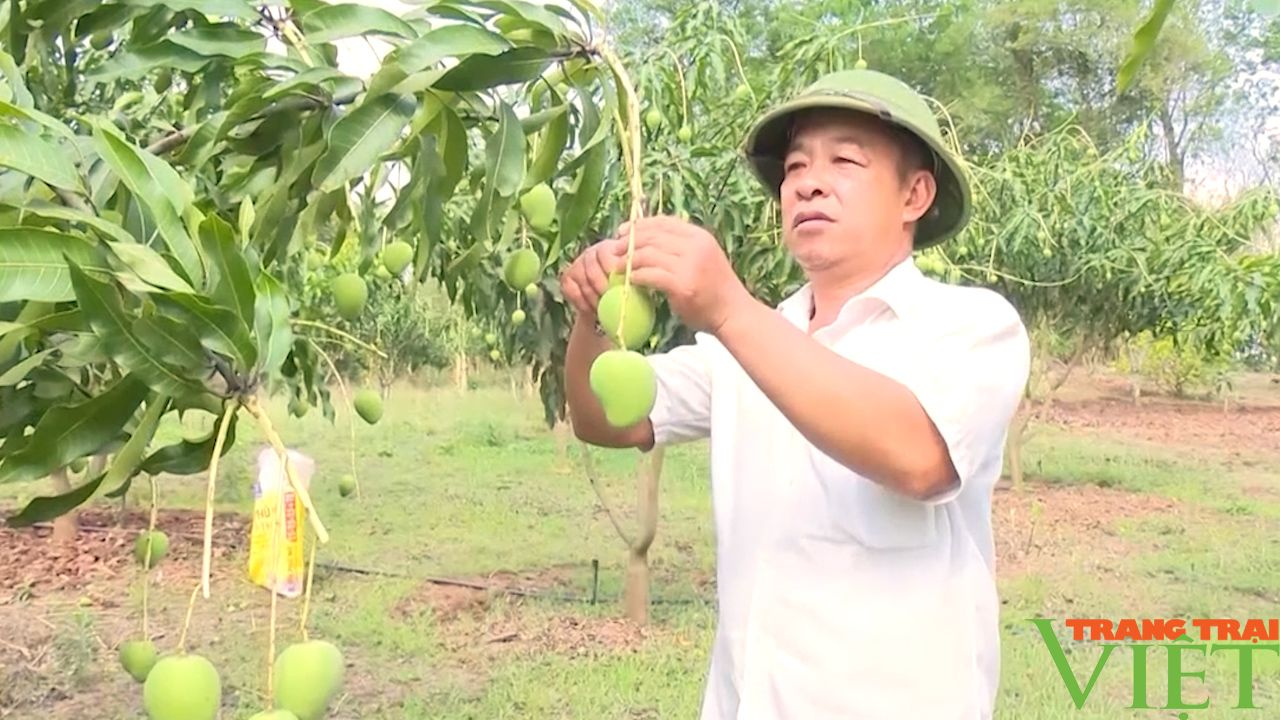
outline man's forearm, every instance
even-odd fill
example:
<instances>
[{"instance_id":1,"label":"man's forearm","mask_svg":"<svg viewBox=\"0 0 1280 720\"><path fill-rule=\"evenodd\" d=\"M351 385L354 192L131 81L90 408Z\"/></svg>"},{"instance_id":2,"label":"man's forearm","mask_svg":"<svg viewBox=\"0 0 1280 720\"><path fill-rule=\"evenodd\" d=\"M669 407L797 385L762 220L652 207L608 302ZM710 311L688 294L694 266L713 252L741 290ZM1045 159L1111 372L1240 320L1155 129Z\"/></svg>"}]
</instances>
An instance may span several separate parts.
<instances>
[{"instance_id":1,"label":"man's forearm","mask_svg":"<svg viewBox=\"0 0 1280 720\"><path fill-rule=\"evenodd\" d=\"M945 444L913 394L898 382L845 358L821 344L769 307L752 299L743 303L716 335L761 390L814 446L855 472L914 497L926 497L947 488L955 478Z\"/></svg>"}]
</instances>

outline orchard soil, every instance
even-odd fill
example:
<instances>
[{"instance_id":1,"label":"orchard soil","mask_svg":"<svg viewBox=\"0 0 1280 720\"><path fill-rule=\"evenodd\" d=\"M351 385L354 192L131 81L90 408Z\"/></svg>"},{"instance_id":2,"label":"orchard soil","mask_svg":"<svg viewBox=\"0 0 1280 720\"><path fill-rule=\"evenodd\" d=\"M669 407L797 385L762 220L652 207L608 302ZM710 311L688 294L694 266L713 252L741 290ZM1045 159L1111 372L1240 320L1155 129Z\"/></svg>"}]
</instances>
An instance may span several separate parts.
<instances>
[{"instance_id":1,"label":"orchard soil","mask_svg":"<svg viewBox=\"0 0 1280 720\"><path fill-rule=\"evenodd\" d=\"M332 718L497 717L515 707L518 717L689 717L696 710L714 618L714 564L703 479L705 449L685 447L669 456L654 563L652 622L641 628L619 617L623 550L580 472L575 445L564 456L540 421L536 401L500 385L463 394L447 388L398 387L379 426L359 427L363 500L339 499L332 485L349 467L345 413L334 427L314 416L291 422L280 407L271 408L286 442L298 443L324 467L312 486L334 541L319 551L309 632L343 646L348 664L347 685ZM1224 411L1222 403L1146 396L1135 404L1122 380L1095 375L1074 381L1031 431L1027 446L1028 478L1023 487L997 486L993 507L1007 646L1002 717L1060 718L1070 700L1018 619L1080 612L1148 616L1196 610L1227 617L1259 616L1280 593L1280 552L1270 561L1280 523L1280 384L1263 375L1245 378L1246 393ZM132 559L132 541L148 522L146 491L138 490L123 511L119 501L101 499L79 514L79 536L72 545L53 544L50 527L0 530L0 718L139 718L141 689L117 669L116 644L139 634L141 574ZM245 576L252 495L245 487L221 489L214 524L213 598L196 600L189 643L224 668L224 718L245 718L260 708L269 601ZM165 480L157 526L171 536L171 553L150 577L150 631L161 649L173 648L201 563L203 477ZM632 520L634 456L606 455L601 472L615 510ZM248 485L255 444L234 449L223 483ZM282 601L278 643L297 639L299 601ZM1218 547L1218 570L1193 577L1178 570ZM0 495L6 509L46 490L35 484ZM1124 687L1101 682L1102 701L1124 702ZM422 406L434 408L430 418L414 416ZM1107 711L1095 717L1142 717Z\"/></svg>"}]
</instances>

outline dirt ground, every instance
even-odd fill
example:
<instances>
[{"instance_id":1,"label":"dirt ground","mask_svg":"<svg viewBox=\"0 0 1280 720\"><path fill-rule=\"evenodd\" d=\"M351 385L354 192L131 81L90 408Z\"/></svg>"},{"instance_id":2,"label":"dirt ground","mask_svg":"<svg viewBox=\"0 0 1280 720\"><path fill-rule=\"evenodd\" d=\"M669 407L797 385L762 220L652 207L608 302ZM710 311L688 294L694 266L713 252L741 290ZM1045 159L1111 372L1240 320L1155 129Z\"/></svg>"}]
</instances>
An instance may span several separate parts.
<instances>
[{"instance_id":1,"label":"dirt ground","mask_svg":"<svg viewBox=\"0 0 1280 720\"><path fill-rule=\"evenodd\" d=\"M110 605L120 583L133 583L137 578L137 567L133 559L133 544L139 532L149 525L149 511L137 510L123 516L119 513L94 509L79 513L79 536L74 544L56 544L51 541L52 530L46 523L30 529L0 528L0 606L13 597L48 596L65 590ZM194 581L199 570L203 538L204 516L201 511L167 510L157 514L157 527L173 539L183 539L189 542L173 542L165 566L155 568L159 579L165 582ZM213 546L214 568L223 566L215 560L243 550L248 518L227 512L213 516Z\"/></svg>"},{"instance_id":2,"label":"dirt ground","mask_svg":"<svg viewBox=\"0 0 1280 720\"><path fill-rule=\"evenodd\" d=\"M1185 511L1180 504L1168 498L1089 486L1050 487L1030 485L1023 491L1000 488L992 501L998 574L1005 578L1057 569L1096 575L1114 573L1119 560L1135 550L1132 543L1115 532L1119 522L1155 515L1176 515Z\"/></svg>"},{"instance_id":3,"label":"dirt ground","mask_svg":"<svg viewBox=\"0 0 1280 720\"><path fill-rule=\"evenodd\" d=\"M1097 398L1059 402L1051 406L1043 421L1065 428L1110 431L1126 437L1173 446L1208 448L1240 453L1280 451L1280 406L1232 406L1226 411L1219 405L1180 402L1164 399L1145 399L1136 405L1131 399Z\"/></svg>"}]
</instances>

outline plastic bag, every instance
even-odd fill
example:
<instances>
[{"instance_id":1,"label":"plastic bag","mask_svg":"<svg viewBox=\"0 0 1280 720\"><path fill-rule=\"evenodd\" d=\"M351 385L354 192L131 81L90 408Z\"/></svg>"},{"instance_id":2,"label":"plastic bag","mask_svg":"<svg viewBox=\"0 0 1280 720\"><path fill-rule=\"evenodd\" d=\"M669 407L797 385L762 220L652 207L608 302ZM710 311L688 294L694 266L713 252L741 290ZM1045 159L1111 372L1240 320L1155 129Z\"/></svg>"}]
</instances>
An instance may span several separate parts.
<instances>
[{"instance_id":1,"label":"plastic bag","mask_svg":"<svg viewBox=\"0 0 1280 720\"><path fill-rule=\"evenodd\" d=\"M258 455L258 472L254 487L254 511L251 532L248 572L253 583L290 598L297 598L304 591L305 571L304 548L305 507L288 482L283 461L272 448L266 447ZM315 462L306 455L289 450L289 461L300 484L309 491Z\"/></svg>"}]
</instances>

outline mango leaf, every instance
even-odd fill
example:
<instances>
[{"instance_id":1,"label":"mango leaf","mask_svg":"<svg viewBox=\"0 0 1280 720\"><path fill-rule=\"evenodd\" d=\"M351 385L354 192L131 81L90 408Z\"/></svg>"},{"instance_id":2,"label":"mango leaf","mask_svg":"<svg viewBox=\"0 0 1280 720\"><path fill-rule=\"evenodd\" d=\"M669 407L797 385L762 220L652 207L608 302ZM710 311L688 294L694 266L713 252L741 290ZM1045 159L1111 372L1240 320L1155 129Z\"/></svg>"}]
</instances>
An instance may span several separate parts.
<instances>
[{"instance_id":1,"label":"mango leaf","mask_svg":"<svg viewBox=\"0 0 1280 720\"><path fill-rule=\"evenodd\" d=\"M68 140L76 143L77 137L71 129L64 123L34 108L23 108L5 101L0 100L0 116L33 123L47 129Z\"/></svg>"},{"instance_id":2,"label":"mango leaf","mask_svg":"<svg viewBox=\"0 0 1280 720\"><path fill-rule=\"evenodd\" d=\"M298 59L275 52L266 52L243 57L237 63L237 67L267 69L287 70L296 74L306 71L309 66Z\"/></svg>"},{"instance_id":3,"label":"mango leaf","mask_svg":"<svg viewBox=\"0 0 1280 720\"><path fill-rule=\"evenodd\" d=\"M73 163L59 147L40 136L24 132L13 125L0 124L0 165L34 177L53 187L76 191L84 188L81 179Z\"/></svg>"},{"instance_id":4,"label":"mango leaf","mask_svg":"<svg viewBox=\"0 0 1280 720\"><path fill-rule=\"evenodd\" d=\"M609 155L607 145L598 145L588 151L585 163L579 172L575 192L562 196L558 204L559 226L560 231L552 250L548 254L547 262L554 262L563 247L576 247L591 218L595 215L602 193Z\"/></svg>"},{"instance_id":5,"label":"mango leaf","mask_svg":"<svg viewBox=\"0 0 1280 720\"><path fill-rule=\"evenodd\" d=\"M147 409L142 418L121 450L115 454L104 478L104 482L117 486L109 495L117 496L126 489L139 468L147 447L153 438L160 421L170 405L170 397L153 395L149 399Z\"/></svg>"},{"instance_id":6,"label":"mango leaf","mask_svg":"<svg viewBox=\"0 0 1280 720\"><path fill-rule=\"evenodd\" d=\"M0 70L7 80L12 92L12 98L17 106L25 108L34 108L34 99L26 85L24 73L19 68L13 56L3 50L0 50Z\"/></svg>"},{"instance_id":7,"label":"mango leaf","mask_svg":"<svg viewBox=\"0 0 1280 720\"><path fill-rule=\"evenodd\" d=\"M257 117L273 103L265 97L265 92L277 85L271 78L254 74L243 79L227 99L224 105L228 109L214 140L221 140L236 130L246 121Z\"/></svg>"},{"instance_id":8,"label":"mango leaf","mask_svg":"<svg viewBox=\"0 0 1280 720\"><path fill-rule=\"evenodd\" d=\"M476 0L470 3L475 6L489 8L510 15L516 16L536 25L540 25L554 34L562 36L568 34L568 30L561 19L544 7L520 0Z\"/></svg>"},{"instance_id":9,"label":"mango leaf","mask_svg":"<svg viewBox=\"0 0 1280 720\"><path fill-rule=\"evenodd\" d=\"M201 122L195 131L187 141L181 151L173 158L178 165L188 167L194 170L200 169L217 151L219 147L218 143L220 131L227 116L228 111L223 111L213 115Z\"/></svg>"},{"instance_id":10,"label":"mango leaf","mask_svg":"<svg viewBox=\"0 0 1280 720\"><path fill-rule=\"evenodd\" d=\"M136 243L135 239L126 230L115 223L86 211L44 201L32 200L31 202L20 207L9 205L2 206L20 211L24 215L50 220L60 220L78 224L91 228L116 241L126 243Z\"/></svg>"},{"instance_id":11,"label":"mango leaf","mask_svg":"<svg viewBox=\"0 0 1280 720\"><path fill-rule=\"evenodd\" d=\"M278 371L288 355L293 342L288 294L282 284L264 271L257 279L257 299L255 325L258 343L261 372L268 376L272 376Z\"/></svg>"},{"instance_id":12,"label":"mango leaf","mask_svg":"<svg viewBox=\"0 0 1280 720\"><path fill-rule=\"evenodd\" d=\"M120 367L134 374L158 393L176 397L203 393L204 389L196 379L186 376L133 332L133 320L125 310L120 292L112 283L93 279L77 265L72 264L71 275L77 299L87 322L102 342L104 350Z\"/></svg>"},{"instance_id":13,"label":"mango leaf","mask_svg":"<svg viewBox=\"0 0 1280 720\"><path fill-rule=\"evenodd\" d=\"M260 19L253 4L244 0L123 0L123 4L132 6L148 8L161 7L166 7L173 11L194 10L206 15L225 17L233 17L247 20L256 21Z\"/></svg>"},{"instance_id":14,"label":"mango leaf","mask_svg":"<svg viewBox=\"0 0 1280 720\"><path fill-rule=\"evenodd\" d=\"M31 371L42 365L47 358L54 352L54 348L47 348L33 354L6 370L0 377L0 388L7 387L12 387L23 381Z\"/></svg>"},{"instance_id":15,"label":"mango leaf","mask_svg":"<svg viewBox=\"0 0 1280 720\"><path fill-rule=\"evenodd\" d=\"M29 301L22 304L22 308L13 319L13 322L21 326L29 328L33 327L53 313L54 303L45 301ZM15 332L11 331L0 337L0 363L11 360L18 345L30 332ZM3 415L3 407L0 405L0 415Z\"/></svg>"},{"instance_id":16,"label":"mango leaf","mask_svg":"<svg viewBox=\"0 0 1280 720\"><path fill-rule=\"evenodd\" d=\"M246 197L240 204L237 220L237 231L241 239L248 237L254 222L256 212L252 197Z\"/></svg>"},{"instance_id":17,"label":"mango leaf","mask_svg":"<svg viewBox=\"0 0 1280 720\"><path fill-rule=\"evenodd\" d=\"M312 186L323 193L342 188L348 181L365 173L399 138L401 132L412 118L416 108L415 100L409 96L386 94L366 101L334 124L330 130L327 141L328 147L316 163L312 176Z\"/></svg>"},{"instance_id":18,"label":"mango leaf","mask_svg":"<svg viewBox=\"0 0 1280 720\"><path fill-rule=\"evenodd\" d=\"M100 120L93 127L93 139L102 157L138 201L142 202L166 243L186 275L187 282L198 288L205 282L205 261L182 220L182 208L174 203L173 198L193 195L191 188L168 164L146 151L134 146Z\"/></svg>"},{"instance_id":19,"label":"mango leaf","mask_svg":"<svg viewBox=\"0 0 1280 720\"><path fill-rule=\"evenodd\" d=\"M1117 73L1117 93L1123 93L1129 88L1138 69L1150 53L1174 5L1174 0L1155 0L1154 6L1146 20L1134 34L1130 49Z\"/></svg>"},{"instance_id":20,"label":"mango leaf","mask_svg":"<svg viewBox=\"0 0 1280 720\"><path fill-rule=\"evenodd\" d=\"M499 115L499 125L497 131L486 147L487 155L487 178L497 193L504 198L514 196L521 187L525 170L525 139L519 120L511 106L504 102L500 102L498 111Z\"/></svg>"},{"instance_id":21,"label":"mango leaf","mask_svg":"<svg viewBox=\"0 0 1280 720\"><path fill-rule=\"evenodd\" d=\"M108 246L121 265L133 273L141 281L162 290L193 293L194 291L187 282L178 276L160 254L148 246L133 242L124 243L108 242Z\"/></svg>"},{"instance_id":22,"label":"mango leaf","mask_svg":"<svg viewBox=\"0 0 1280 720\"><path fill-rule=\"evenodd\" d=\"M131 476L113 490L107 492L103 494L103 498L118 499L126 495L131 487L133 478ZM101 474L102 479L105 480L106 474L105 472Z\"/></svg>"},{"instance_id":23,"label":"mango leaf","mask_svg":"<svg viewBox=\"0 0 1280 720\"><path fill-rule=\"evenodd\" d=\"M134 322L132 330L139 340L147 345L150 351L162 358L174 368L188 375L199 374L207 363L198 337L189 326L177 319L163 315L154 314L140 318Z\"/></svg>"},{"instance_id":24,"label":"mango leaf","mask_svg":"<svg viewBox=\"0 0 1280 720\"><path fill-rule=\"evenodd\" d=\"M116 3L103 4L99 3L96 9L80 17L76 23L74 37L78 39L86 38L101 30L114 30L126 25L135 18L146 13L147 9L143 7Z\"/></svg>"},{"instance_id":25,"label":"mango leaf","mask_svg":"<svg viewBox=\"0 0 1280 720\"><path fill-rule=\"evenodd\" d=\"M536 133L552 121L561 116L567 114L569 108L569 104L561 104L530 114L520 119L522 130L527 136Z\"/></svg>"},{"instance_id":26,"label":"mango leaf","mask_svg":"<svg viewBox=\"0 0 1280 720\"><path fill-rule=\"evenodd\" d=\"M465 173L469 147L466 128L457 114L452 108L445 106L436 123L437 130L424 137L424 158L429 158L427 169L428 175L424 202L420 204L422 215L419 225L424 227L426 242L419 243L415 266L417 277L423 277L431 251L443 241L447 220L444 209Z\"/></svg>"},{"instance_id":27,"label":"mango leaf","mask_svg":"<svg viewBox=\"0 0 1280 720\"><path fill-rule=\"evenodd\" d=\"M233 310L246 324L252 321L254 314L254 286L249 267L232 227L218 216L212 214L201 224L199 233L204 252L210 263L210 283L213 287L212 298L223 307Z\"/></svg>"},{"instance_id":28,"label":"mango leaf","mask_svg":"<svg viewBox=\"0 0 1280 720\"><path fill-rule=\"evenodd\" d=\"M105 364L110 360L103 350L101 342L97 337L91 333L83 321L83 315L77 311L73 311L77 313L74 319L79 323L80 327L74 328L75 333L57 345L59 355L56 364L59 367L78 371L92 364ZM67 319L59 317L59 320Z\"/></svg>"},{"instance_id":29,"label":"mango leaf","mask_svg":"<svg viewBox=\"0 0 1280 720\"><path fill-rule=\"evenodd\" d=\"M47 0L31 0L27 5L26 17L31 20L40 20L42 25L49 26L62 27L93 10L100 3L95 0L64 0L60 2L51 2Z\"/></svg>"},{"instance_id":30,"label":"mango leaf","mask_svg":"<svg viewBox=\"0 0 1280 720\"><path fill-rule=\"evenodd\" d=\"M209 58L165 39L150 45L133 49L116 55L101 65L86 73L85 77L88 81L96 83L110 83L120 80L139 79L160 68L191 73L198 73L210 62Z\"/></svg>"},{"instance_id":31,"label":"mango leaf","mask_svg":"<svg viewBox=\"0 0 1280 720\"><path fill-rule=\"evenodd\" d=\"M57 405L46 411L37 424L27 443L19 451L6 455L0 465L0 483L21 482L40 478L78 458L94 453L119 435L148 393L147 385L134 375L130 373L98 395L76 403Z\"/></svg>"},{"instance_id":32,"label":"mango leaf","mask_svg":"<svg viewBox=\"0 0 1280 720\"><path fill-rule=\"evenodd\" d=\"M101 485L106 477L105 473L99 473L96 477L88 480L67 493L54 496L40 496L32 499L22 510L6 519L7 526L17 528L27 527L59 517L88 501Z\"/></svg>"},{"instance_id":33,"label":"mango leaf","mask_svg":"<svg viewBox=\"0 0 1280 720\"><path fill-rule=\"evenodd\" d=\"M193 195L191 189L172 168L144 150L134 146L118 135L114 128L108 130L104 121L98 121L94 128L95 144L103 158L126 185L134 197L145 205L171 252L184 271L188 282L197 287L202 286L205 278L205 263L196 244L191 238L182 219L183 207L176 204L173 199Z\"/></svg>"},{"instance_id":34,"label":"mango leaf","mask_svg":"<svg viewBox=\"0 0 1280 720\"><path fill-rule=\"evenodd\" d=\"M435 153L436 135L424 136L418 133L418 153L412 164L412 171L408 175L408 180L397 190L395 202L384 218L383 225L390 230L397 231L403 228L409 221L410 213L419 206L421 198L421 187L437 160Z\"/></svg>"},{"instance_id":35,"label":"mango leaf","mask_svg":"<svg viewBox=\"0 0 1280 720\"><path fill-rule=\"evenodd\" d=\"M599 22L603 22L605 17L601 9L595 3L590 0L569 0L571 4L581 12L588 18L593 17Z\"/></svg>"},{"instance_id":36,"label":"mango leaf","mask_svg":"<svg viewBox=\"0 0 1280 720\"><path fill-rule=\"evenodd\" d=\"M372 35L390 35L409 39L417 36L413 27L395 15L379 8L356 4L334 4L321 7L301 15L301 23L307 42L315 44L326 43L345 38Z\"/></svg>"},{"instance_id":37,"label":"mango leaf","mask_svg":"<svg viewBox=\"0 0 1280 720\"><path fill-rule=\"evenodd\" d=\"M303 92L312 92L321 87L322 83L347 76L333 68L321 66L310 68L288 79L278 83L263 94L263 98L270 101L296 93Z\"/></svg>"},{"instance_id":38,"label":"mango leaf","mask_svg":"<svg viewBox=\"0 0 1280 720\"><path fill-rule=\"evenodd\" d=\"M189 28L169 34L166 38L174 44L204 56L220 56L237 58L266 51L266 36L228 23L214 25Z\"/></svg>"},{"instance_id":39,"label":"mango leaf","mask_svg":"<svg viewBox=\"0 0 1280 720\"><path fill-rule=\"evenodd\" d=\"M537 150L523 183L524 190L549 180L554 176L557 165L562 156L569 137L570 121L567 112L561 112L550 120L538 141Z\"/></svg>"},{"instance_id":40,"label":"mango leaf","mask_svg":"<svg viewBox=\"0 0 1280 720\"><path fill-rule=\"evenodd\" d=\"M499 102L499 126L487 140L485 178L482 195L473 212L470 231L480 241L492 241L514 200L515 194L522 182L525 164L525 140L518 118L511 107L504 102Z\"/></svg>"},{"instance_id":41,"label":"mango leaf","mask_svg":"<svg viewBox=\"0 0 1280 720\"><path fill-rule=\"evenodd\" d=\"M165 446L155 451L142 462L140 471L150 475L167 474L183 476L196 474L206 470L211 460L216 442L217 433L213 432L204 440L197 442L183 441ZM238 415L233 415L229 422L223 449L223 456L233 448Z\"/></svg>"},{"instance_id":42,"label":"mango leaf","mask_svg":"<svg viewBox=\"0 0 1280 720\"><path fill-rule=\"evenodd\" d=\"M167 162L151 152L139 147L130 145L146 166L150 173L156 180L164 194L167 196L176 212L185 219L188 213L198 218L201 213L194 207L195 193L190 183ZM116 136L123 139L122 135Z\"/></svg>"},{"instance_id":43,"label":"mango leaf","mask_svg":"<svg viewBox=\"0 0 1280 720\"><path fill-rule=\"evenodd\" d=\"M502 85L526 82L538 78L553 61L546 51L535 47L517 47L497 55L471 55L457 64L436 82L436 89L453 92L480 91Z\"/></svg>"},{"instance_id":44,"label":"mango leaf","mask_svg":"<svg viewBox=\"0 0 1280 720\"><path fill-rule=\"evenodd\" d=\"M155 297L158 306L163 310L176 314L184 319L198 336L205 347L232 358L238 370L245 370L252 367L257 358L257 348L249 333L248 326L233 311L216 305L200 295L181 293L170 293Z\"/></svg>"},{"instance_id":45,"label":"mango leaf","mask_svg":"<svg viewBox=\"0 0 1280 720\"><path fill-rule=\"evenodd\" d=\"M500 35L482 27L471 25L460 24L440 27L429 31L410 43L390 52L385 61L369 82L370 95L376 95L395 86L403 80L432 66L444 59L477 54L495 55L511 48L512 44Z\"/></svg>"},{"instance_id":46,"label":"mango leaf","mask_svg":"<svg viewBox=\"0 0 1280 720\"><path fill-rule=\"evenodd\" d=\"M579 128L579 141L578 154L562 164L559 173L570 174L579 169L587 160L590 151L611 135L612 120L617 104L616 94L607 90L609 84L605 82L604 103L603 108L598 108L592 98L584 94L578 95L582 105L582 118Z\"/></svg>"},{"instance_id":47,"label":"mango leaf","mask_svg":"<svg viewBox=\"0 0 1280 720\"><path fill-rule=\"evenodd\" d=\"M113 271L97 246L83 239L53 231L23 227L0 228L0 302L27 300L62 302L74 300L75 295L67 262L67 257L90 273L99 276L108 275Z\"/></svg>"}]
</instances>

